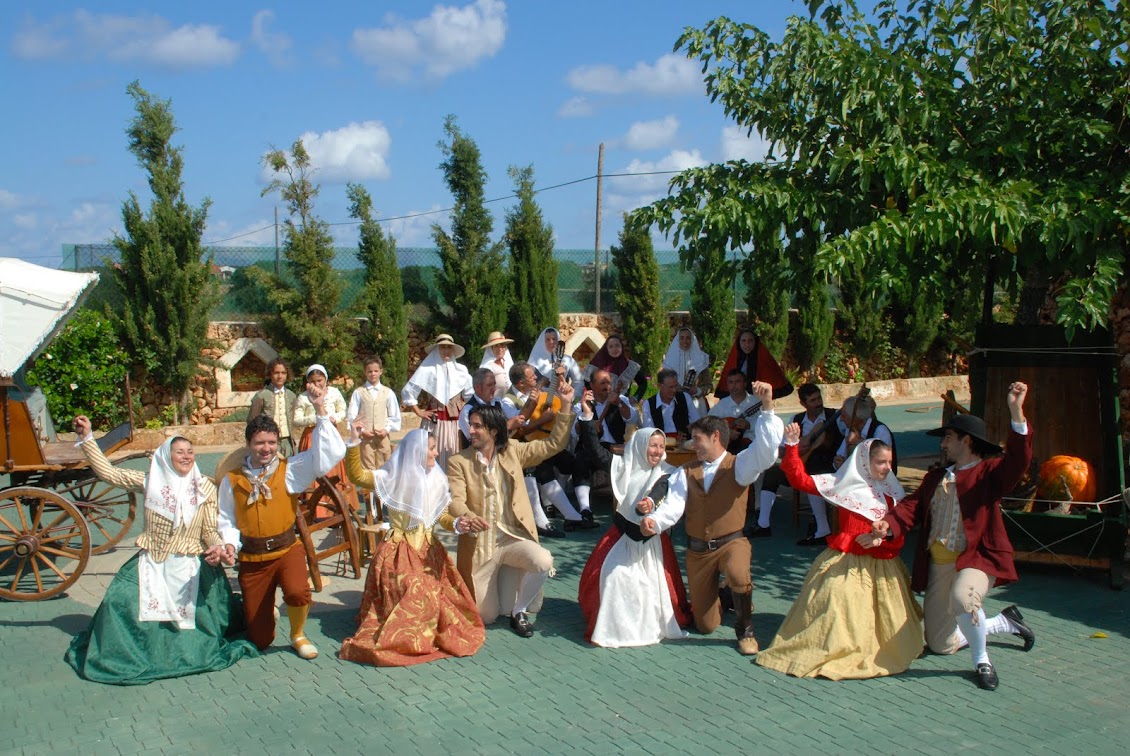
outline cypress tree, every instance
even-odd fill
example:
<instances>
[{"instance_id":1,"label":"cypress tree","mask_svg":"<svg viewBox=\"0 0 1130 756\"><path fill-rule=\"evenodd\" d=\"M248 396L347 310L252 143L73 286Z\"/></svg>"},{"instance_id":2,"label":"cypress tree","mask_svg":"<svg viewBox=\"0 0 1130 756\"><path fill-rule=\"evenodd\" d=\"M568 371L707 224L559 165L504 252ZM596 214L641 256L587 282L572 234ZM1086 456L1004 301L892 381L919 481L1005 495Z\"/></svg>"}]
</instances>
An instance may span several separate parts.
<instances>
[{"instance_id":1,"label":"cypress tree","mask_svg":"<svg viewBox=\"0 0 1130 756\"><path fill-rule=\"evenodd\" d=\"M205 257L200 242L211 200L205 199L198 208L187 204L182 179L182 148L169 145L177 129L169 100L157 100L134 80L126 89L134 100L137 113L127 130L130 151L148 174L152 198L148 213L142 211L138 197L131 191L122 208L124 234L113 241L121 260L113 272L124 296L124 305L120 310L107 312L130 359L132 371L139 382L147 382L166 394L179 409L188 389L200 369L201 351L206 345L210 310L218 300L218 286L211 273L211 257Z\"/></svg>"},{"instance_id":2,"label":"cypress tree","mask_svg":"<svg viewBox=\"0 0 1130 756\"><path fill-rule=\"evenodd\" d=\"M798 304L800 325L799 331L794 341L794 353L799 367L804 370L810 370L822 360L831 342L834 331L834 320L827 289L827 285L819 275L808 276L808 283Z\"/></svg>"},{"instance_id":3,"label":"cypress tree","mask_svg":"<svg viewBox=\"0 0 1130 756\"><path fill-rule=\"evenodd\" d=\"M544 222L541 209L534 199L533 166L519 168L512 166L508 173L514 182L519 204L507 213L506 241L510 255L510 265L513 294L510 299L507 335L515 341L515 349L521 353L527 352L543 328L558 323L559 316L557 282L557 263L553 256L554 245L552 227Z\"/></svg>"},{"instance_id":4,"label":"cypress tree","mask_svg":"<svg viewBox=\"0 0 1130 756\"><path fill-rule=\"evenodd\" d=\"M785 278L788 272L788 265L780 246L766 251L756 251L746 259L742 272L746 290L745 304L748 312L748 323L773 355L779 357L783 355L788 340L789 320L790 289Z\"/></svg>"},{"instance_id":5,"label":"cypress tree","mask_svg":"<svg viewBox=\"0 0 1130 756\"><path fill-rule=\"evenodd\" d=\"M382 381L392 387L401 387L407 380L408 346L408 332L401 278L394 237L384 234L379 223L373 219L372 199L366 189L358 184L348 184L347 195L350 201L350 216L361 221L357 257L364 267L364 288L358 299L359 310L368 318L368 327L360 336L361 346L382 358L384 375Z\"/></svg>"},{"instance_id":6,"label":"cypress tree","mask_svg":"<svg viewBox=\"0 0 1130 756\"><path fill-rule=\"evenodd\" d=\"M726 252L724 247L700 244L696 258L698 262L694 272L693 288L690 293L692 321L702 347L710 356L711 360L725 359L732 344L736 327L736 317L734 312L733 269L725 260Z\"/></svg>"},{"instance_id":7,"label":"cypress tree","mask_svg":"<svg viewBox=\"0 0 1130 756\"><path fill-rule=\"evenodd\" d=\"M631 223L629 216L625 215L624 224L619 236L619 246L611 247L611 255L620 284L616 290L615 301L621 318L624 335L629 342L632 359L640 364L643 371L650 376L658 372L667 343L668 329L666 314L660 300L659 268L648 227Z\"/></svg>"}]
</instances>

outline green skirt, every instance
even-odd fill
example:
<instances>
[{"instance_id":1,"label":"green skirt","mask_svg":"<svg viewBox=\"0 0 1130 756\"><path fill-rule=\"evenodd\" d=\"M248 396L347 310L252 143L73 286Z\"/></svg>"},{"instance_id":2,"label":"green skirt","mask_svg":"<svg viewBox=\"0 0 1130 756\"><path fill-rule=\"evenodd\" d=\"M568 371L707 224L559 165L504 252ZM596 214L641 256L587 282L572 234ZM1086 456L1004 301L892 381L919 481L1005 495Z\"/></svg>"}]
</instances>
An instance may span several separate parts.
<instances>
[{"instance_id":1,"label":"green skirt","mask_svg":"<svg viewBox=\"0 0 1130 756\"><path fill-rule=\"evenodd\" d=\"M194 630L180 630L174 622L139 622L138 555L123 565L111 583L89 626L72 640L65 659L83 679L96 682L121 685L142 685L153 681L225 669L244 657L258 656L253 644L239 637L244 625L241 600L233 594L223 568L201 564Z\"/></svg>"}]
</instances>

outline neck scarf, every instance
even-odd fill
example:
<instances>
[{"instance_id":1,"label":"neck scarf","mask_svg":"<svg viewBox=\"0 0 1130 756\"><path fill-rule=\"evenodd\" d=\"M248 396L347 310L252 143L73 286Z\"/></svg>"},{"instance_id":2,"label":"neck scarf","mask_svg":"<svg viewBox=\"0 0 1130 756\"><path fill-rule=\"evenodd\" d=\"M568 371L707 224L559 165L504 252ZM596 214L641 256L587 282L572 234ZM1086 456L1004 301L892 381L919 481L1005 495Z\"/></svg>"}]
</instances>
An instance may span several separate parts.
<instances>
[{"instance_id":1,"label":"neck scarf","mask_svg":"<svg viewBox=\"0 0 1130 756\"><path fill-rule=\"evenodd\" d=\"M647 495L661 476L672 473L675 468L665 462L666 453L654 467L650 466L647 459L647 447L652 435L660 431L655 428L639 428L625 447L622 456L613 458L611 469L611 482L619 513L635 523L641 519L635 513L635 507L639 500Z\"/></svg>"},{"instance_id":2,"label":"neck scarf","mask_svg":"<svg viewBox=\"0 0 1130 756\"><path fill-rule=\"evenodd\" d=\"M382 504L389 509L408 515L411 528L422 526L431 528L446 508L450 500L449 484L446 476L437 463L429 470L426 466L430 435L423 429L409 431L396 447L389 459L381 469L374 471L375 487Z\"/></svg>"},{"instance_id":3,"label":"neck scarf","mask_svg":"<svg viewBox=\"0 0 1130 756\"><path fill-rule=\"evenodd\" d=\"M905 492L893 472L889 472L885 480L878 480L871 473L869 455L874 438L859 443L850 456L836 473L811 476L822 497L832 504L860 515L873 522L883 518L888 512L887 496L897 503L905 496Z\"/></svg>"},{"instance_id":4,"label":"neck scarf","mask_svg":"<svg viewBox=\"0 0 1130 756\"><path fill-rule=\"evenodd\" d=\"M177 527L191 522L203 497L201 487L203 478L195 462L188 474L182 475L173 467L171 457L171 447L175 439L168 439L155 451L146 479L144 508L169 520Z\"/></svg>"},{"instance_id":5,"label":"neck scarf","mask_svg":"<svg viewBox=\"0 0 1130 756\"><path fill-rule=\"evenodd\" d=\"M248 506L252 505L261 497L268 501L272 499L272 492L269 486L269 481L278 467L280 459L276 456L265 468L251 468L251 455L246 455L242 467L242 472L252 487L247 501Z\"/></svg>"}]
</instances>

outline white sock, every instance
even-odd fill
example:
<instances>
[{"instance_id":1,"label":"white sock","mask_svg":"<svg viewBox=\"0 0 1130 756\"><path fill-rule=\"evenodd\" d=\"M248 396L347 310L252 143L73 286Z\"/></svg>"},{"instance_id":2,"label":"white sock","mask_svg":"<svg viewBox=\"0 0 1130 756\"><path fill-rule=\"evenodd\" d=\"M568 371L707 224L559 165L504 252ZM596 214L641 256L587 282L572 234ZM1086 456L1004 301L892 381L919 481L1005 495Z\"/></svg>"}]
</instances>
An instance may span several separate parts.
<instances>
[{"instance_id":1,"label":"white sock","mask_svg":"<svg viewBox=\"0 0 1130 756\"><path fill-rule=\"evenodd\" d=\"M536 480L532 477L525 478L527 490L530 494L531 505L536 527L539 529L547 529L550 525L549 519L540 504L540 499L538 495Z\"/></svg>"},{"instance_id":2,"label":"white sock","mask_svg":"<svg viewBox=\"0 0 1130 756\"><path fill-rule=\"evenodd\" d=\"M771 512L776 499L776 492L763 490L760 494L759 502L760 502L757 526L763 528L769 528L771 523L770 518Z\"/></svg>"},{"instance_id":3,"label":"white sock","mask_svg":"<svg viewBox=\"0 0 1130 756\"><path fill-rule=\"evenodd\" d=\"M542 499L555 506L566 520L580 521L581 517L577 510L573 507L561 486L556 480L551 480L550 482L540 485L539 489Z\"/></svg>"},{"instance_id":4,"label":"white sock","mask_svg":"<svg viewBox=\"0 0 1130 756\"><path fill-rule=\"evenodd\" d=\"M974 613L964 612L957 615L956 619L959 627L969 643L969 647L972 653L973 665L975 669L978 664L989 663L989 657L987 651L987 635L986 620L983 609L979 609Z\"/></svg>"},{"instance_id":5,"label":"white sock","mask_svg":"<svg viewBox=\"0 0 1130 756\"><path fill-rule=\"evenodd\" d=\"M541 572L526 572L523 576L519 585L512 614L514 616L527 611L529 606L536 598L538 594L542 589L549 576L549 571Z\"/></svg>"},{"instance_id":6,"label":"white sock","mask_svg":"<svg viewBox=\"0 0 1130 756\"><path fill-rule=\"evenodd\" d=\"M999 614L985 621L985 625L987 634L1013 634L1017 630L1006 616Z\"/></svg>"},{"instance_id":7,"label":"white sock","mask_svg":"<svg viewBox=\"0 0 1130 756\"><path fill-rule=\"evenodd\" d=\"M831 531L827 515L827 504L821 496L809 493L808 497L812 513L816 521L816 530L814 534L815 539L829 535Z\"/></svg>"},{"instance_id":8,"label":"white sock","mask_svg":"<svg viewBox=\"0 0 1130 756\"><path fill-rule=\"evenodd\" d=\"M588 485L581 484L583 485L576 485L574 489L581 512L591 510L590 499L590 493L591 487Z\"/></svg>"},{"instance_id":9,"label":"white sock","mask_svg":"<svg viewBox=\"0 0 1130 756\"><path fill-rule=\"evenodd\" d=\"M956 627L954 633L957 642L956 649L964 648L968 646L968 641L965 635L962 631L960 627Z\"/></svg>"}]
</instances>

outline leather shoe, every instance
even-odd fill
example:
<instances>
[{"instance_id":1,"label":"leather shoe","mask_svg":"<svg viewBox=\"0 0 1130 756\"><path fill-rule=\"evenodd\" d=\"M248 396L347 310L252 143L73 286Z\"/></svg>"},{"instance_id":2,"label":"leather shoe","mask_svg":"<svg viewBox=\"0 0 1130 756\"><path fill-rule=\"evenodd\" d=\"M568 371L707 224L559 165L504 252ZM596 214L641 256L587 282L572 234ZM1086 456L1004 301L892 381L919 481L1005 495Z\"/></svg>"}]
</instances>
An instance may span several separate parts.
<instances>
[{"instance_id":1,"label":"leather shoe","mask_svg":"<svg viewBox=\"0 0 1130 756\"><path fill-rule=\"evenodd\" d=\"M797 546L818 546L827 547L827 536L816 537L814 536L810 536L797 541Z\"/></svg>"},{"instance_id":2,"label":"leather shoe","mask_svg":"<svg viewBox=\"0 0 1130 756\"><path fill-rule=\"evenodd\" d=\"M998 688L999 682L998 677L991 663L982 663L977 665L975 673L978 686L985 690L992 691Z\"/></svg>"},{"instance_id":3,"label":"leather shoe","mask_svg":"<svg viewBox=\"0 0 1130 756\"><path fill-rule=\"evenodd\" d=\"M756 524L745 527L743 530L743 536L750 539L771 537L772 533L771 527L762 527Z\"/></svg>"},{"instance_id":4,"label":"leather shoe","mask_svg":"<svg viewBox=\"0 0 1130 756\"><path fill-rule=\"evenodd\" d=\"M1024 643L1023 649L1026 653L1033 648L1035 641L1035 635L1031 628L1023 621L1023 617L1020 611L1016 605L1010 605L1001 611L1001 615L1008 619L1015 629L1013 634L1022 638Z\"/></svg>"},{"instance_id":5,"label":"leather shoe","mask_svg":"<svg viewBox=\"0 0 1130 756\"><path fill-rule=\"evenodd\" d=\"M559 511L556 506L552 504L545 505L545 512L548 518L558 518L563 517Z\"/></svg>"},{"instance_id":6,"label":"leather shoe","mask_svg":"<svg viewBox=\"0 0 1130 756\"><path fill-rule=\"evenodd\" d=\"M557 528L551 523L547 528L537 528L539 538L566 538L565 534L561 529Z\"/></svg>"},{"instance_id":7,"label":"leather shoe","mask_svg":"<svg viewBox=\"0 0 1130 756\"><path fill-rule=\"evenodd\" d=\"M580 527L583 529L591 529L598 528L599 524L595 520L591 510L583 510L581 513L581 518Z\"/></svg>"},{"instance_id":8,"label":"leather shoe","mask_svg":"<svg viewBox=\"0 0 1130 756\"><path fill-rule=\"evenodd\" d=\"M526 613L521 612L516 615L511 616L510 621L510 628L519 636L525 638L531 637L534 633L534 626L530 622Z\"/></svg>"},{"instance_id":9,"label":"leather shoe","mask_svg":"<svg viewBox=\"0 0 1130 756\"><path fill-rule=\"evenodd\" d=\"M566 519L563 523L563 530L566 532L572 532L582 528L583 526L583 520L570 520Z\"/></svg>"}]
</instances>

